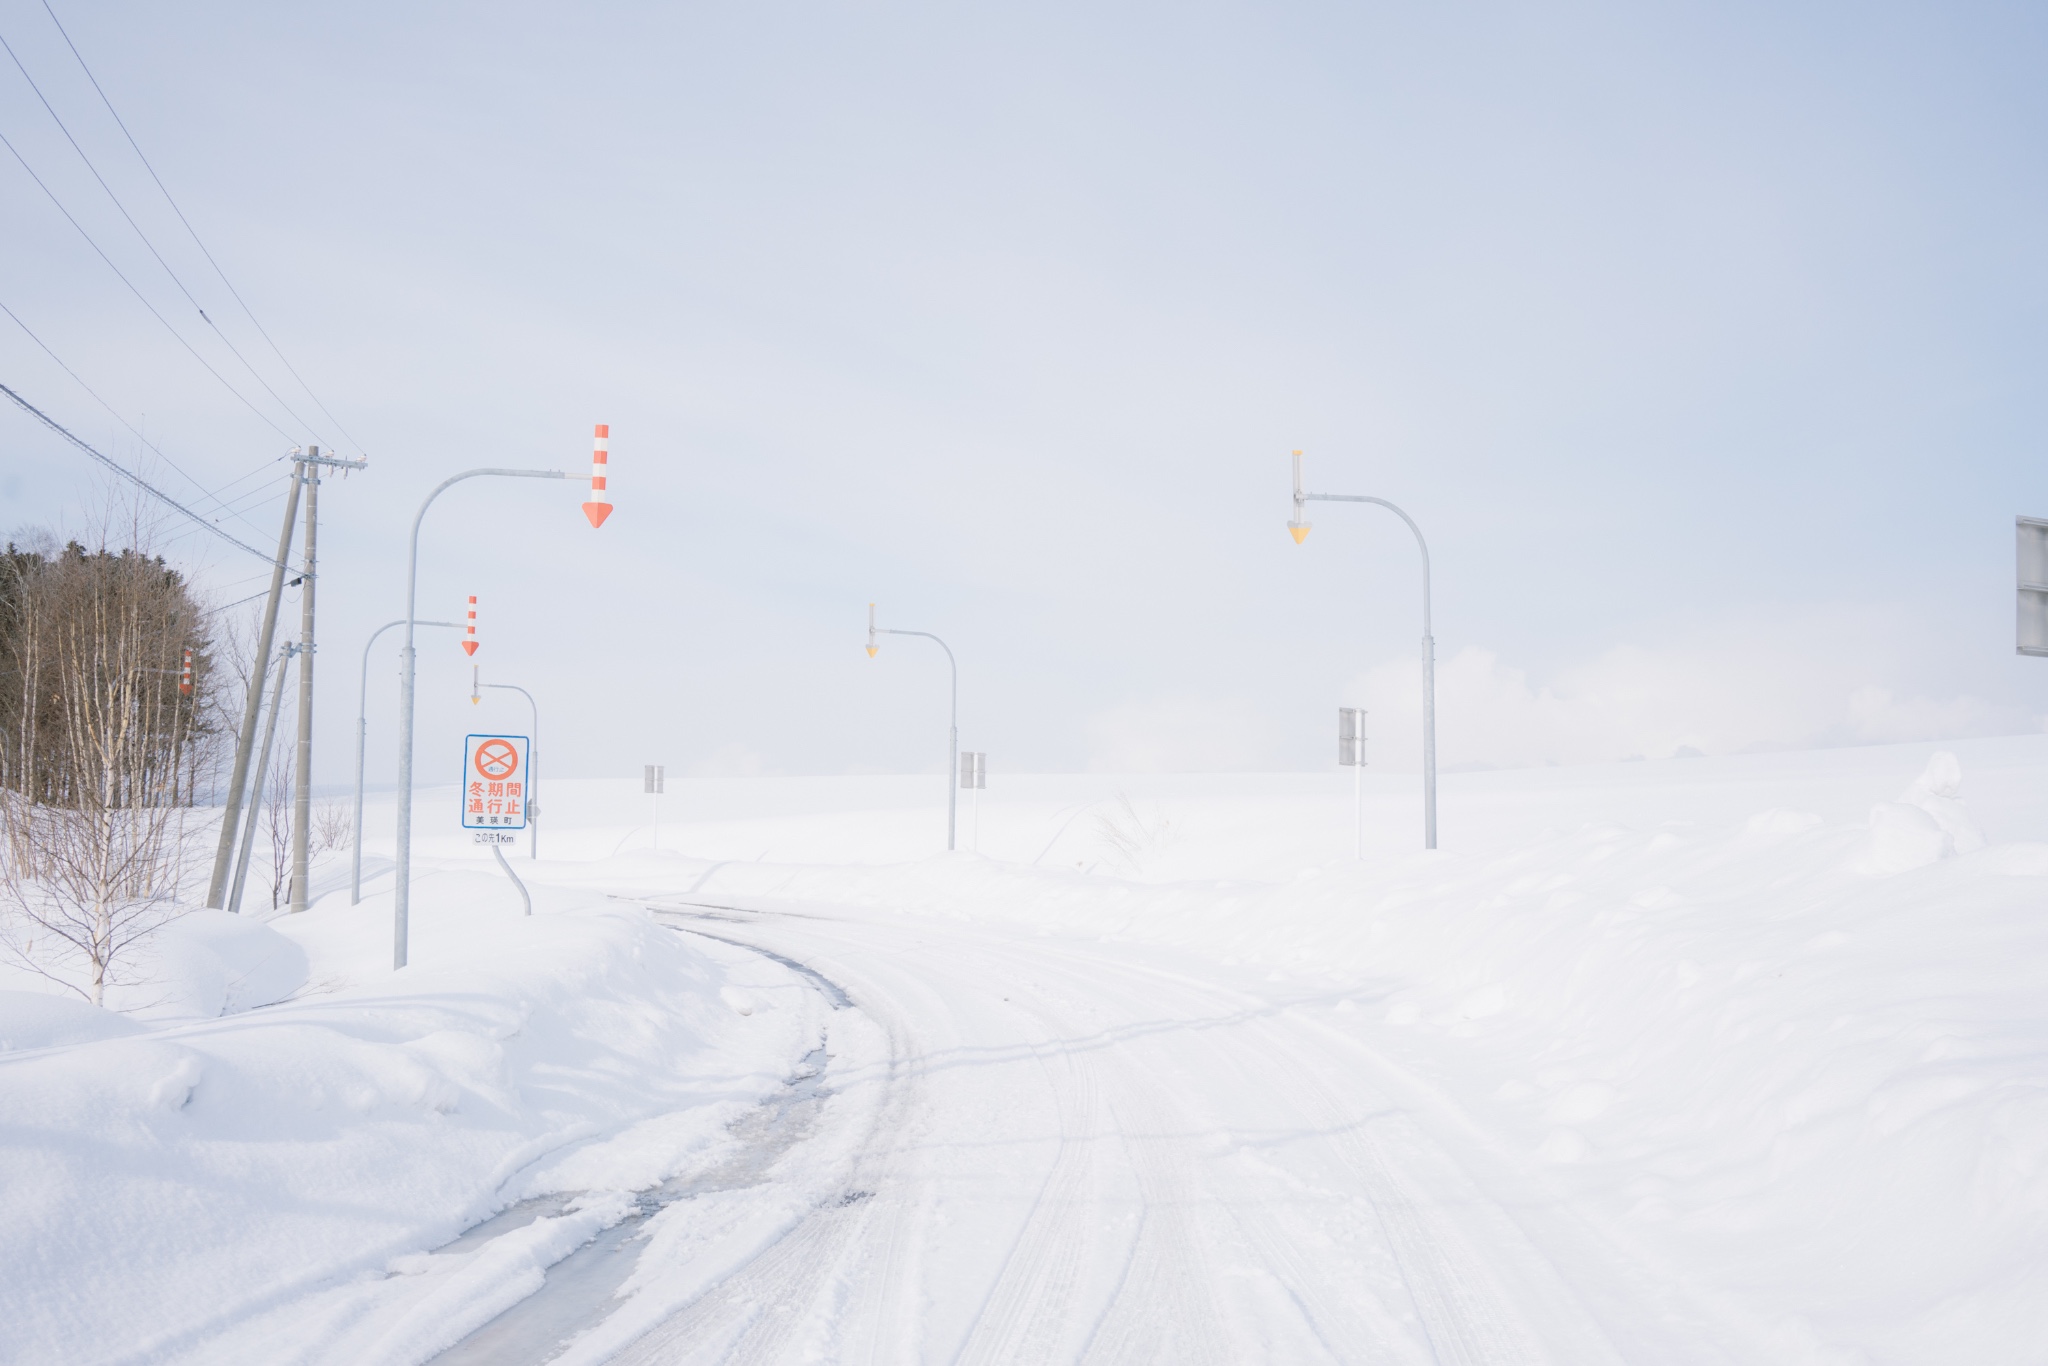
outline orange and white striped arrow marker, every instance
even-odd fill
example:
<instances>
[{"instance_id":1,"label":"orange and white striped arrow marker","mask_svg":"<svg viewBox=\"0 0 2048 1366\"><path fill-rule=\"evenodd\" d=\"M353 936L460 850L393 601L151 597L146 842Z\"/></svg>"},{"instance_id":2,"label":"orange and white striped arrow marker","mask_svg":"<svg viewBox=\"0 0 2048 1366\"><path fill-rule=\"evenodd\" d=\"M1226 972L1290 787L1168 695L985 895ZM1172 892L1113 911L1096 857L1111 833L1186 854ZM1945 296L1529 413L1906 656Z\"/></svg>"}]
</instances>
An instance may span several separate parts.
<instances>
[{"instance_id":1,"label":"orange and white striped arrow marker","mask_svg":"<svg viewBox=\"0 0 2048 1366\"><path fill-rule=\"evenodd\" d=\"M582 509L593 528L601 527L613 508L607 492L608 439L609 431L608 424L595 424L590 500L582 504Z\"/></svg>"},{"instance_id":2,"label":"orange and white striped arrow marker","mask_svg":"<svg viewBox=\"0 0 2048 1366\"><path fill-rule=\"evenodd\" d=\"M477 595L468 595L466 629L460 645L466 654L473 657L479 647L476 629L476 615Z\"/></svg>"},{"instance_id":3,"label":"orange and white striped arrow marker","mask_svg":"<svg viewBox=\"0 0 2048 1366\"><path fill-rule=\"evenodd\" d=\"M193 651L189 648L184 648L182 663L179 679L178 690L181 695L190 696L193 691Z\"/></svg>"}]
</instances>

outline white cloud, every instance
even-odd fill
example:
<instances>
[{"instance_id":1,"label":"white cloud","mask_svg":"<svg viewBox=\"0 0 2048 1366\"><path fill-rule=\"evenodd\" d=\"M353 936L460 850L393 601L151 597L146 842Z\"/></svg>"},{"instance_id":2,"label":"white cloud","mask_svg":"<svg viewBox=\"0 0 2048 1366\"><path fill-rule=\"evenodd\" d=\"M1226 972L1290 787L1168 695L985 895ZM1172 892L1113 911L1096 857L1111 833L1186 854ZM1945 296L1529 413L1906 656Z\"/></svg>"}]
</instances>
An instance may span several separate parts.
<instances>
[{"instance_id":1,"label":"white cloud","mask_svg":"<svg viewBox=\"0 0 2048 1366\"><path fill-rule=\"evenodd\" d=\"M2042 720L2017 707L1999 706L1965 694L1946 699L1896 695L1891 689L1851 676L1849 664L1817 663L1809 652L1763 646L1747 650L1658 650L1625 644L1538 682L1483 648L1465 648L1437 665L1437 724L1440 767L1516 767L1666 757L1687 749L1709 754L1759 749L1943 739L2040 729ZM1420 664L1412 658L1385 663L1363 674L1353 689L1369 709L1370 756L1375 766L1404 771L1420 767Z\"/></svg>"}]
</instances>

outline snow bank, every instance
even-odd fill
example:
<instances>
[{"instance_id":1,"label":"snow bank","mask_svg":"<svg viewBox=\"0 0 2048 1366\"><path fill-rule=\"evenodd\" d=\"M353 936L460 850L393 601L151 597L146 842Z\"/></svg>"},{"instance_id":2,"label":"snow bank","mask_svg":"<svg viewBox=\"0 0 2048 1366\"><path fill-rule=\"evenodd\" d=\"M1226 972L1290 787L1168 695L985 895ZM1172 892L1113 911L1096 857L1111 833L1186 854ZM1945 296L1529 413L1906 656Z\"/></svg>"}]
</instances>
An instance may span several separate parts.
<instances>
[{"instance_id":1,"label":"snow bank","mask_svg":"<svg viewBox=\"0 0 2048 1366\"><path fill-rule=\"evenodd\" d=\"M682 1110L695 1125L664 1130L656 1153L641 1139L614 1175L624 1184L662 1179L664 1165L774 1087L817 1038L795 997L748 984L746 1016L720 999L732 971L719 958L633 909L585 905L524 918L446 881L417 900L413 967L389 971L389 914L339 906L261 926L209 914L188 917L157 947L189 1018L153 1028L72 1002L0 993L0 1142L7 1156L0 1173L0 1359L76 1363L157 1360L190 1349L201 1359L290 1360L281 1338L218 1356L209 1335L323 1285L374 1284L510 1201L536 1195L535 1163L619 1134L647 1117ZM421 1360L458 1329L445 1315L377 1348L379 1360ZM582 1162L576 1180L603 1183L605 1163ZM292 991L295 999L259 1010L247 1007Z\"/></svg>"},{"instance_id":2,"label":"snow bank","mask_svg":"<svg viewBox=\"0 0 2048 1366\"><path fill-rule=\"evenodd\" d=\"M118 1014L77 999L36 992L0 991L0 1052L34 1050L121 1037L143 1032L145 1027Z\"/></svg>"},{"instance_id":3,"label":"snow bank","mask_svg":"<svg viewBox=\"0 0 2048 1366\"><path fill-rule=\"evenodd\" d=\"M303 988L307 980L307 958L297 942L254 919L205 908L182 911L121 956L105 993L109 1012L160 1021L210 1018L283 1000ZM15 989L31 995L57 994L84 1001L89 981L85 965L72 954L60 958L47 951L36 954L37 972L17 960L0 963L0 995Z\"/></svg>"},{"instance_id":4,"label":"snow bank","mask_svg":"<svg viewBox=\"0 0 2048 1366\"><path fill-rule=\"evenodd\" d=\"M1911 770L1864 778L1866 820L1771 806L1715 823L1673 818L1670 798L1652 824L1610 818L1552 830L1487 853L1385 853L1309 867L1280 882L1144 884L953 855L890 868L702 864L660 880L710 902L860 906L864 913L1008 920L1024 931L1143 941L1221 962L1362 1040L1438 1093L1476 1162L1502 1161L1557 1192L1556 1209L1526 1211L1531 1223L1588 1218L1662 1284L1685 1284L1783 1362L2034 1362L2048 1336L2048 1073L2041 1049L2048 1036L2048 846L1986 843L1964 801L1956 758L1939 753L1900 791ZM1702 764L1703 809L1728 810L1721 774Z\"/></svg>"},{"instance_id":5,"label":"snow bank","mask_svg":"<svg viewBox=\"0 0 2048 1366\"><path fill-rule=\"evenodd\" d=\"M305 951L296 941L272 927L222 910L199 909L172 920L142 947L135 969L138 985L110 999L138 998L137 1013L160 1019L212 1018L284 1000L307 985L309 963Z\"/></svg>"}]
</instances>

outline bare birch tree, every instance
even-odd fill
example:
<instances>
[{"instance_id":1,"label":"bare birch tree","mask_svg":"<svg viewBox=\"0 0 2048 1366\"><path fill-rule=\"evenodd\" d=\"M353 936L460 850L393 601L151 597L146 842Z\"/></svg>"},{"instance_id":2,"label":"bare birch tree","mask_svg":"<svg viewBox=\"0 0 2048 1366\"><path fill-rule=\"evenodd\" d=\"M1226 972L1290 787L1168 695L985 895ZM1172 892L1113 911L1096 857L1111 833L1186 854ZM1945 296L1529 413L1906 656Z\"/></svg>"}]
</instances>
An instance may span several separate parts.
<instances>
[{"instance_id":1,"label":"bare birch tree","mask_svg":"<svg viewBox=\"0 0 2048 1366\"><path fill-rule=\"evenodd\" d=\"M284 903L288 891L291 863L293 761L281 746L273 756L268 773L263 776L260 798L262 805L262 820L270 844L270 903L273 910Z\"/></svg>"},{"instance_id":2,"label":"bare birch tree","mask_svg":"<svg viewBox=\"0 0 2048 1366\"><path fill-rule=\"evenodd\" d=\"M5 941L23 963L101 1004L137 943L177 911L183 820L207 754L207 720L179 684L184 649L195 649L195 673L206 672L207 627L181 577L158 559L134 549L88 551L75 540L56 553L10 545L0 568L0 722L0 890L10 921Z\"/></svg>"}]
</instances>

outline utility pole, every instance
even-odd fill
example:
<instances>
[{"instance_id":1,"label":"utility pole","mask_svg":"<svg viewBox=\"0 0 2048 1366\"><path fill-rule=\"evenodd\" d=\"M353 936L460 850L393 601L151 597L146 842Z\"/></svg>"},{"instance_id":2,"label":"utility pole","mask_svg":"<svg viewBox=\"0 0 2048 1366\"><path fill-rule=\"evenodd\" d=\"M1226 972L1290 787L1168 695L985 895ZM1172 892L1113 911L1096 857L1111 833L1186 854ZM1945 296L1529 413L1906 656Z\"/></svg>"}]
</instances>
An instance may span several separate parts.
<instances>
[{"instance_id":1,"label":"utility pole","mask_svg":"<svg viewBox=\"0 0 2048 1366\"><path fill-rule=\"evenodd\" d=\"M237 820L247 784L254 734L259 714L263 684L270 662L276 622L297 512L303 468L301 460L295 459L268 597L257 644L255 668L252 673L223 812L219 840L210 879L206 906L219 910L225 903L235 844Z\"/></svg>"},{"instance_id":2,"label":"utility pole","mask_svg":"<svg viewBox=\"0 0 2048 1366\"><path fill-rule=\"evenodd\" d=\"M304 912L308 905L310 798L313 705L316 578L318 475L319 447L311 445L306 473L304 555L296 749L294 763L294 785L290 913Z\"/></svg>"},{"instance_id":3,"label":"utility pole","mask_svg":"<svg viewBox=\"0 0 2048 1366\"><path fill-rule=\"evenodd\" d=\"M291 888L289 910L302 913L309 905L309 847L315 639L315 592L317 584L317 511L320 467L355 469L364 467L366 460L351 461L321 456L319 446L310 446L305 457L306 512L298 704L293 819Z\"/></svg>"},{"instance_id":4,"label":"utility pole","mask_svg":"<svg viewBox=\"0 0 2048 1366\"><path fill-rule=\"evenodd\" d=\"M232 913L240 913L262 802L262 783L268 766L291 655L296 652L296 646L288 642L283 648L277 663L277 676L257 765L257 785L248 804L246 824L234 873L234 887L226 908ZM260 695L263 678L260 674L251 687Z\"/></svg>"}]
</instances>

